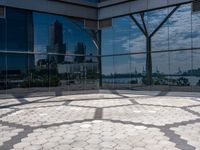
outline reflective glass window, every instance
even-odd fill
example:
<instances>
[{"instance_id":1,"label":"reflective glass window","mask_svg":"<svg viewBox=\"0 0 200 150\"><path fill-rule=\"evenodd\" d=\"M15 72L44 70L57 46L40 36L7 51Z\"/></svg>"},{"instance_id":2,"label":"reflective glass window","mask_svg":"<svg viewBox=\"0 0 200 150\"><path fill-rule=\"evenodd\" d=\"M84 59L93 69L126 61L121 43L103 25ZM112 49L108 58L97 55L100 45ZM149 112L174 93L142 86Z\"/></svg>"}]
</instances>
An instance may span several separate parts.
<instances>
[{"instance_id":1,"label":"reflective glass window","mask_svg":"<svg viewBox=\"0 0 200 150\"><path fill-rule=\"evenodd\" d=\"M152 71L153 83L155 86L159 86L160 90L163 89L161 90L166 90L168 89L169 75L170 71L169 60L169 56L168 52L163 52L161 53L153 53L152 56Z\"/></svg>"},{"instance_id":2,"label":"reflective glass window","mask_svg":"<svg viewBox=\"0 0 200 150\"><path fill-rule=\"evenodd\" d=\"M4 94L2 95L6 94L7 85L6 76L6 54L4 53L0 53L0 94Z\"/></svg>"},{"instance_id":3,"label":"reflective glass window","mask_svg":"<svg viewBox=\"0 0 200 150\"><path fill-rule=\"evenodd\" d=\"M35 54L29 54L29 72L29 80L30 84L29 85L31 89L34 89L34 93L40 93L44 92L45 95L47 95L49 90L49 74L48 57L47 55Z\"/></svg>"},{"instance_id":4,"label":"reflective glass window","mask_svg":"<svg viewBox=\"0 0 200 150\"><path fill-rule=\"evenodd\" d=\"M115 73L114 78L115 88L129 88L131 83L131 70L130 66L131 68L130 61L130 55L125 55L123 56L116 56L114 57Z\"/></svg>"},{"instance_id":5,"label":"reflective glass window","mask_svg":"<svg viewBox=\"0 0 200 150\"><path fill-rule=\"evenodd\" d=\"M86 77L85 82L86 80L85 85L85 89L97 89L98 87L99 70L97 69L99 68L98 65L98 61L97 57L86 57L85 60L85 79Z\"/></svg>"},{"instance_id":6,"label":"reflective glass window","mask_svg":"<svg viewBox=\"0 0 200 150\"><path fill-rule=\"evenodd\" d=\"M62 16L39 13L34 12L36 13L33 14L34 18L34 40L35 52L43 52L59 54L72 54L91 55L96 56L98 51L98 46L95 40L97 35L93 35L93 31L87 30L82 27L84 26L83 22L84 21L72 19ZM80 49L80 45L82 48L82 50L78 50L76 49Z\"/></svg>"},{"instance_id":7,"label":"reflective glass window","mask_svg":"<svg viewBox=\"0 0 200 150\"><path fill-rule=\"evenodd\" d=\"M169 48L170 50L185 49L191 48L191 39L192 35L191 26L191 4L186 4L188 5L183 5L178 8L178 9L169 19Z\"/></svg>"},{"instance_id":8,"label":"reflective glass window","mask_svg":"<svg viewBox=\"0 0 200 150\"><path fill-rule=\"evenodd\" d=\"M195 48L200 48L200 29L199 31L200 25L200 13L193 13L192 16L192 47Z\"/></svg>"},{"instance_id":9,"label":"reflective glass window","mask_svg":"<svg viewBox=\"0 0 200 150\"><path fill-rule=\"evenodd\" d=\"M102 76L103 88L114 88L114 62L113 57L103 57L102 60Z\"/></svg>"},{"instance_id":10,"label":"reflective glass window","mask_svg":"<svg viewBox=\"0 0 200 150\"><path fill-rule=\"evenodd\" d=\"M0 17L0 51L5 51L5 46L6 44L5 45L6 40L6 36L5 27L5 19L1 19Z\"/></svg>"},{"instance_id":11,"label":"reflective glass window","mask_svg":"<svg viewBox=\"0 0 200 150\"><path fill-rule=\"evenodd\" d=\"M114 39L113 41L114 36L114 32L113 28L109 27L111 28L106 28L101 31L101 35L102 33L101 38L102 36L101 41L101 55L113 55L114 53L114 41L113 43Z\"/></svg>"},{"instance_id":12,"label":"reflective glass window","mask_svg":"<svg viewBox=\"0 0 200 150\"><path fill-rule=\"evenodd\" d=\"M191 73L191 78L190 83L193 87L193 91L195 91L199 92L200 90L200 60L199 62L200 54L200 50L193 50L192 53L192 70L190 71Z\"/></svg>"},{"instance_id":13,"label":"reflective glass window","mask_svg":"<svg viewBox=\"0 0 200 150\"><path fill-rule=\"evenodd\" d=\"M6 30L7 44L7 51L21 51L25 52L29 51L33 51L34 47L33 42L34 42L33 31L33 19L32 12L18 9L8 8L6 10Z\"/></svg>"},{"instance_id":14,"label":"reflective glass window","mask_svg":"<svg viewBox=\"0 0 200 150\"><path fill-rule=\"evenodd\" d=\"M179 89L186 90L190 90L190 87L193 83L191 76L191 72L192 66L191 61L192 63L192 55L191 51L178 51L174 52L170 52L170 76L169 85L171 85L171 88L175 90L181 90Z\"/></svg>"},{"instance_id":15,"label":"reflective glass window","mask_svg":"<svg viewBox=\"0 0 200 150\"><path fill-rule=\"evenodd\" d=\"M134 54L136 55L131 55L131 73L132 71L131 78L131 87L136 88L139 86L145 85L146 81L146 54Z\"/></svg>"},{"instance_id":16,"label":"reflective glass window","mask_svg":"<svg viewBox=\"0 0 200 150\"><path fill-rule=\"evenodd\" d=\"M7 93L10 94L16 95L27 94L28 92L27 88L29 88L29 84L28 67L28 54L22 54L12 53L8 53L7 56L7 68L6 72L7 78L7 86L8 88Z\"/></svg>"}]
</instances>

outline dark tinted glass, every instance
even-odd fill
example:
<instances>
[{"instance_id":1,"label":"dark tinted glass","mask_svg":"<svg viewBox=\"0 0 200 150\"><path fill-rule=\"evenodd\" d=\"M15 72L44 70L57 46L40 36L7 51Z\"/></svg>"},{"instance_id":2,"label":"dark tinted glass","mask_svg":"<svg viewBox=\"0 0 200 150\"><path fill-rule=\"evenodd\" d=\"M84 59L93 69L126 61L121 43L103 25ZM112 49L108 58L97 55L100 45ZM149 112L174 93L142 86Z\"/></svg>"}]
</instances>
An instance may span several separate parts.
<instances>
[{"instance_id":1,"label":"dark tinted glass","mask_svg":"<svg viewBox=\"0 0 200 150\"><path fill-rule=\"evenodd\" d=\"M8 8L6 10L6 15L7 23L6 21L7 31L6 29L7 35L7 51L33 51L34 47L33 46L34 37L33 39L33 19L32 12L16 9Z\"/></svg>"},{"instance_id":2,"label":"dark tinted glass","mask_svg":"<svg viewBox=\"0 0 200 150\"><path fill-rule=\"evenodd\" d=\"M5 19L1 19L0 17L0 51L5 51L5 42L6 42L5 38L6 34L5 29Z\"/></svg>"},{"instance_id":3,"label":"dark tinted glass","mask_svg":"<svg viewBox=\"0 0 200 150\"><path fill-rule=\"evenodd\" d=\"M4 94L6 94L7 85L6 78L6 54L4 53L0 53L0 95L1 93L4 97Z\"/></svg>"},{"instance_id":4,"label":"dark tinted glass","mask_svg":"<svg viewBox=\"0 0 200 150\"><path fill-rule=\"evenodd\" d=\"M28 88L29 88L29 84L28 67L28 54L22 54L8 53L7 56L7 62L6 60L7 66L6 74L7 76L7 88L8 86L7 94L11 94L15 96L21 95L21 94L25 95L29 93Z\"/></svg>"},{"instance_id":5,"label":"dark tinted glass","mask_svg":"<svg viewBox=\"0 0 200 150\"><path fill-rule=\"evenodd\" d=\"M41 94L48 95L49 87L49 67L48 56L46 55L34 54L30 54L29 57L29 76L29 85L31 93L32 94L36 93L37 94Z\"/></svg>"}]
</instances>

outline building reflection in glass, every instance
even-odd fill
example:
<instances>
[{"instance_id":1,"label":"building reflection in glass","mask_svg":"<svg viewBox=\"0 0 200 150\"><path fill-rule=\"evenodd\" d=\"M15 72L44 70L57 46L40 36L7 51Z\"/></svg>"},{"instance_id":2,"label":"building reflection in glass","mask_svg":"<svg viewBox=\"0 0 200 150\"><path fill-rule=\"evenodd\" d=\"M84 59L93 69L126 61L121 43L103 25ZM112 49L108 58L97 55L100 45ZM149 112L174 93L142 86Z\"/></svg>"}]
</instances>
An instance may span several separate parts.
<instances>
[{"instance_id":1,"label":"building reflection in glass","mask_svg":"<svg viewBox=\"0 0 200 150\"><path fill-rule=\"evenodd\" d=\"M133 13L134 20L129 16L125 16L113 19L113 24L112 28L107 28L102 30L102 55L104 56L102 59L102 71L103 87L109 88L108 83L112 84L112 87L117 87L120 83L124 83L122 88L157 90L200 91L199 76L198 71L200 67L197 60L200 47L199 44L200 37L198 28L200 24L200 17L199 13L193 13L191 3L187 4L184 4L179 7L172 7L134 14ZM130 67L131 73L131 77L130 79L128 68ZM145 37L151 36L150 42ZM124 62L124 57L127 57L125 64ZM163 22L162 26L158 26ZM150 74L152 78L148 78ZM115 61L112 60L114 56ZM123 75L126 78L122 78ZM169 16L169 18L165 17ZM130 62L128 58L130 58Z\"/></svg>"},{"instance_id":2,"label":"building reflection in glass","mask_svg":"<svg viewBox=\"0 0 200 150\"><path fill-rule=\"evenodd\" d=\"M11 8L6 8L6 18L0 18L0 73L0 89L1 93L21 96L39 92L46 92L47 95L50 92L56 93L58 91L78 90L89 89L96 89L98 86L98 64L96 56L98 53L98 49L92 40L89 34L90 30L88 29L84 29L83 21L79 19L73 19L62 16L48 14L28 11Z\"/></svg>"},{"instance_id":3,"label":"building reflection in glass","mask_svg":"<svg viewBox=\"0 0 200 150\"><path fill-rule=\"evenodd\" d=\"M200 34L199 30L200 24L200 17L199 13L192 13L191 2L177 7L174 12L154 34L149 42L146 35L151 35L163 20L176 6L135 14L133 15L138 23L135 22L128 16L119 17L113 19L113 26L108 28L103 28L101 32L101 56L98 57L98 32L95 30L84 29L84 20L49 14L29 11L11 8L6 8L6 18L0 18L0 94L17 94L21 95L39 92L53 93L57 95L64 93L66 91L92 89L98 89L101 76L103 88L114 89L170 90L191 91L200 91L200 66L199 61L200 53ZM101 57L102 70L100 70L98 60ZM146 51L150 47L152 51ZM138 28L138 24L143 28ZM149 84L149 79L151 79L151 84Z\"/></svg>"}]
</instances>

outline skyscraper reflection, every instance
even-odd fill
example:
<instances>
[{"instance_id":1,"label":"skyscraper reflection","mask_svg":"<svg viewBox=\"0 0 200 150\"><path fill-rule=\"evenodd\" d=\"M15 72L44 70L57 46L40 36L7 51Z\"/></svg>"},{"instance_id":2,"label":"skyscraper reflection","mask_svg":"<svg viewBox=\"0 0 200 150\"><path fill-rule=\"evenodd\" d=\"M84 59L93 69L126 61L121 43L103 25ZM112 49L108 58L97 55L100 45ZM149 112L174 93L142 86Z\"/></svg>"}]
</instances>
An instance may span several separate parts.
<instances>
[{"instance_id":1,"label":"skyscraper reflection","mask_svg":"<svg viewBox=\"0 0 200 150\"><path fill-rule=\"evenodd\" d=\"M65 57L64 55L66 52L66 44L64 44L63 39L63 24L61 23L57 20L52 24L50 25L49 30L49 45L47 47L47 51L48 53L61 54L56 56L54 56L56 55L52 56L50 54L49 59L50 64L56 64L64 62Z\"/></svg>"}]
</instances>

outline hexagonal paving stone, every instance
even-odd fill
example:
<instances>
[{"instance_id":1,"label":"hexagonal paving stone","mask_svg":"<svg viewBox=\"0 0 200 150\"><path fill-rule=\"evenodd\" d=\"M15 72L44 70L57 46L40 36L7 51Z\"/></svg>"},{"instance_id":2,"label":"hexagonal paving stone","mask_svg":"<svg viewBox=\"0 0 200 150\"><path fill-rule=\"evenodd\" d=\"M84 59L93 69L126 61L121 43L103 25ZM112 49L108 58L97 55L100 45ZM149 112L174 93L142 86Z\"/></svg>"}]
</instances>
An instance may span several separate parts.
<instances>
[{"instance_id":1,"label":"hexagonal paving stone","mask_svg":"<svg viewBox=\"0 0 200 150\"><path fill-rule=\"evenodd\" d=\"M36 129L25 138L21 140L23 142L14 145L14 149L16 150L20 148L25 149L33 147L33 148L37 147L38 149L59 150L70 150L74 149L91 150L99 150L106 149L122 150L143 149L149 149L153 145L159 145L159 148L166 149L170 147L175 150L175 144L169 141L169 138L165 137L163 133L159 129L155 128L151 128L140 126L129 125L120 123L114 123L106 121L102 121L100 122L89 122L77 123L46 128ZM81 126L85 124L91 124L90 128L84 128L84 132ZM113 130L105 131L110 134L102 134L104 129L110 128ZM102 131L101 133L92 133L92 130L98 129Z\"/></svg>"},{"instance_id":2,"label":"hexagonal paving stone","mask_svg":"<svg viewBox=\"0 0 200 150\"><path fill-rule=\"evenodd\" d=\"M0 99L0 106L7 106L16 104L20 104L20 103L17 99L13 98L11 99Z\"/></svg>"},{"instance_id":3,"label":"hexagonal paving stone","mask_svg":"<svg viewBox=\"0 0 200 150\"><path fill-rule=\"evenodd\" d=\"M133 104L127 99L121 99L123 100L119 99L111 99L113 100L108 99L106 100L100 100L84 101L72 101L69 105L81 106L94 107L100 107L98 108L103 107L117 106L124 105Z\"/></svg>"},{"instance_id":4,"label":"hexagonal paving stone","mask_svg":"<svg viewBox=\"0 0 200 150\"><path fill-rule=\"evenodd\" d=\"M184 125L186 126L181 126L174 128L170 128L174 131L175 131L176 134L180 135L182 139L186 140L188 143L189 144L195 147L197 149L195 150L200 150L200 123L193 123L195 124Z\"/></svg>"},{"instance_id":5,"label":"hexagonal paving stone","mask_svg":"<svg viewBox=\"0 0 200 150\"><path fill-rule=\"evenodd\" d=\"M125 106L114 108L104 108L103 111L103 119L119 120L124 121L128 121L146 124L151 124L161 126L168 124L173 124L173 123L185 121L199 118L191 113L190 113L179 108L162 107L158 106L147 106L135 105L133 106Z\"/></svg>"},{"instance_id":6,"label":"hexagonal paving stone","mask_svg":"<svg viewBox=\"0 0 200 150\"><path fill-rule=\"evenodd\" d=\"M200 102L194 101L190 99L192 98L187 97L181 98L183 97L173 97L166 96L162 97L155 97L143 99L136 99L138 98L134 99L140 104L158 105L165 106L173 106L180 107L194 105L199 105L200 103Z\"/></svg>"},{"instance_id":7,"label":"hexagonal paving stone","mask_svg":"<svg viewBox=\"0 0 200 150\"><path fill-rule=\"evenodd\" d=\"M109 93L111 92L106 93L104 92L103 94L99 93L91 94L82 94L70 95L60 96L59 99L62 100L78 100L78 101L82 100L86 101L84 100L90 100L101 99L102 97L102 99L106 98L104 99L109 98L107 99L112 98L120 98L120 96L113 94ZM55 101L57 98L56 96Z\"/></svg>"},{"instance_id":8,"label":"hexagonal paving stone","mask_svg":"<svg viewBox=\"0 0 200 150\"><path fill-rule=\"evenodd\" d=\"M15 110L7 108L6 108L4 109L0 109L0 116L4 115Z\"/></svg>"},{"instance_id":9,"label":"hexagonal paving stone","mask_svg":"<svg viewBox=\"0 0 200 150\"><path fill-rule=\"evenodd\" d=\"M200 106L196 106L194 107L190 107L189 109L196 112L200 114Z\"/></svg>"},{"instance_id":10,"label":"hexagonal paving stone","mask_svg":"<svg viewBox=\"0 0 200 150\"><path fill-rule=\"evenodd\" d=\"M44 107L40 108L24 109L19 111L18 113L6 116L2 118L1 119L1 120L15 123L19 123L25 125L36 126L47 125L56 123L60 123L73 121L78 120L92 119L94 117L95 109L89 108L85 108L66 106L53 106L51 107Z\"/></svg>"},{"instance_id":11,"label":"hexagonal paving stone","mask_svg":"<svg viewBox=\"0 0 200 150\"><path fill-rule=\"evenodd\" d=\"M0 125L0 146L2 146L4 142L11 140L12 137L17 135L19 132L23 131L23 129L19 129L11 127L5 126Z\"/></svg>"},{"instance_id":12,"label":"hexagonal paving stone","mask_svg":"<svg viewBox=\"0 0 200 150\"><path fill-rule=\"evenodd\" d=\"M126 90L115 90L122 96L124 96L132 98L144 98L152 96L155 96L159 94L161 92L157 91L140 91Z\"/></svg>"},{"instance_id":13,"label":"hexagonal paving stone","mask_svg":"<svg viewBox=\"0 0 200 150\"><path fill-rule=\"evenodd\" d=\"M37 102L39 103L31 103L24 105L18 105L13 107L13 108L24 109L31 109L35 108L33 109L40 108L47 108L48 110L48 107L59 106L63 105L65 103L63 102L55 102L57 103L52 102L44 103L46 102L42 103ZM59 107L58 108L59 110Z\"/></svg>"}]
</instances>

